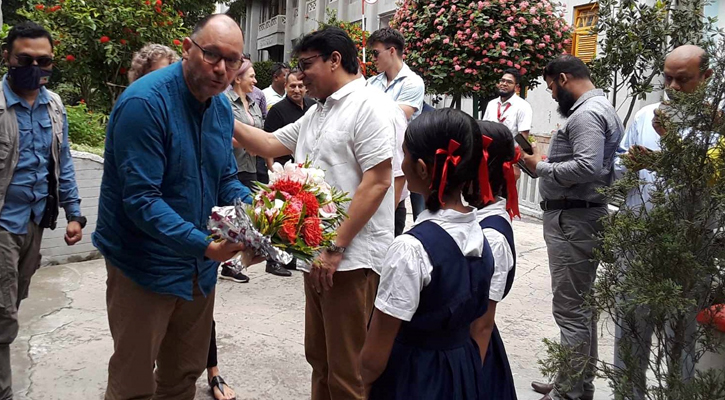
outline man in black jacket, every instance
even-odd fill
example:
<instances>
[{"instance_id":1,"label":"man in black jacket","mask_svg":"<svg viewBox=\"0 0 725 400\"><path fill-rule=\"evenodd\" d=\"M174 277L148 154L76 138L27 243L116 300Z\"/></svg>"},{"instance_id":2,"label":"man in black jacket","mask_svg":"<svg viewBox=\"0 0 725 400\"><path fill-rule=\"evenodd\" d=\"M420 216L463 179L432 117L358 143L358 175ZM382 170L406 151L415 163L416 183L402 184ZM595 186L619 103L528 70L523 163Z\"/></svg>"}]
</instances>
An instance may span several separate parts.
<instances>
[{"instance_id":1,"label":"man in black jacket","mask_svg":"<svg viewBox=\"0 0 725 400\"><path fill-rule=\"evenodd\" d=\"M268 132L274 132L274 131L296 121L303 116L308 109L314 104L314 101L305 96L307 91L302 81L297 78L297 69L287 73L285 86L286 94L285 98L278 102L269 110L264 126L264 130ZM279 162L283 164L292 159L292 156L285 156L275 159L275 162Z\"/></svg>"}]
</instances>

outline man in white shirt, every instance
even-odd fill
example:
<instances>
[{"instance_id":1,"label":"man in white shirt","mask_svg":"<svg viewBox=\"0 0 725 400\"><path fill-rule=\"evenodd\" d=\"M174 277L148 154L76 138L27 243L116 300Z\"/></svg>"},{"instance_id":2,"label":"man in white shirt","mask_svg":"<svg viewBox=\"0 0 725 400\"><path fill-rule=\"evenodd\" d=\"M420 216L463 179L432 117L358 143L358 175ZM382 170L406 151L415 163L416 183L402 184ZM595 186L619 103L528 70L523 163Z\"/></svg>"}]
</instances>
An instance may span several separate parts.
<instances>
[{"instance_id":1,"label":"man in white shirt","mask_svg":"<svg viewBox=\"0 0 725 400\"><path fill-rule=\"evenodd\" d=\"M290 70L289 66L283 63L275 63L272 67L271 74L272 72L272 82L270 86L262 90L264 94L266 102L266 108L265 112L269 110L274 105L283 99L286 94L285 85L286 81L286 77Z\"/></svg>"},{"instance_id":2,"label":"man in white shirt","mask_svg":"<svg viewBox=\"0 0 725 400\"><path fill-rule=\"evenodd\" d=\"M359 357L364 343L380 271L386 250L393 240L394 194L391 184L394 135L395 104L381 92L365 86L365 81L357 76L359 66L355 44L343 30L335 27L328 27L304 36L295 48L302 80L310 96L320 100L302 118L272 133L268 133L246 125L236 124L234 136L248 150L269 158L293 154L297 160L310 159L314 166L324 169L328 183L350 194L352 200L347 209L349 217L338 229L335 245L327 249L310 265L297 265L305 274L305 348L307 360L312 366L312 400L365 399L365 389L361 377Z\"/></svg>"},{"instance_id":3,"label":"man in white shirt","mask_svg":"<svg viewBox=\"0 0 725 400\"><path fill-rule=\"evenodd\" d=\"M484 113L483 120L501 123L508 127L514 136L519 133L528 138L528 135L531 129L533 114L532 108L528 102L516 94L516 90L520 90L520 81L521 77L518 71L514 68L505 70L497 86L499 97L489 102Z\"/></svg>"},{"instance_id":4,"label":"man in white shirt","mask_svg":"<svg viewBox=\"0 0 725 400\"><path fill-rule=\"evenodd\" d=\"M647 385L645 379L649 363L653 326L646 323L647 310L638 308L635 312L635 318L633 327L626 318L619 318L615 327L615 343L614 366L621 368L627 368L619 352L640 360L640 379L633 384L632 400L644 400ZM708 64L709 57L703 48L692 45L685 45L677 48L670 53L665 60L664 69L665 85L666 89L688 93L692 93L706 80L712 75L713 71ZM617 179L622 178L626 170L621 161L621 157L628 157L636 161L637 157L648 151L660 151L660 135L657 131L658 126L655 111L659 108L660 102L642 108L635 116L631 124L624 134L619 151L620 155L615 164L615 175ZM643 184L628 193L625 204L628 208L651 210L650 192L656 179L655 172L640 168L637 175ZM694 374L694 339L689 347L684 350L682 356L682 380L689 380ZM693 316L690 331L695 332L695 320Z\"/></svg>"},{"instance_id":5,"label":"man in white shirt","mask_svg":"<svg viewBox=\"0 0 725 400\"><path fill-rule=\"evenodd\" d=\"M406 41L400 32L392 28L386 27L373 32L368 39L367 44L378 71L383 71L367 81L367 85L377 88L387 94L395 102L405 114L406 121L411 121L422 112L425 90L424 81L403 62L403 51ZM400 169L395 175L394 180L397 207L395 214L395 236L402 234L405 226L406 214L405 201L408 196L419 196L420 200L412 202L413 206L420 205L424 206L424 201L420 195L409 193L405 184L405 178ZM402 156L402 141L396 144L396 149ZM419 214L423 210L416 210L415 215Z\"/></svg>"}]
</instances>

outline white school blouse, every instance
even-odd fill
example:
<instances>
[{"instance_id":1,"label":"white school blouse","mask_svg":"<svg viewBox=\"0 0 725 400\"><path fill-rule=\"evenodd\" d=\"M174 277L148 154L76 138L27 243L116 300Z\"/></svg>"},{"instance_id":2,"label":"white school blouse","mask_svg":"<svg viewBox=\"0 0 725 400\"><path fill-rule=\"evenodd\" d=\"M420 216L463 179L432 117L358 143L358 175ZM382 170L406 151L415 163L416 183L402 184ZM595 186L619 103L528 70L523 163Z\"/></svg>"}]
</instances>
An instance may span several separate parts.
<instances>
[{"instance_id":1,"label":"white school blouse","mask_svg":"<svg viewBox=\"0 0 725 400\"><path fill-rule=\"evenodd\" d=\"M430 283L433 266L428 255L420 241L411 235L404 234L395 238L387 252L383 264L375 307L383 313L404 321L410 321L415 313L419 304L421 290ZM467 213L462 213L452 210L440 210L434 213L426 210L419 215L414 227L425 221L432 221L441 227L451 236L465 256L481 256L483 251L484 237L479 225L475 208Z\"/></svg>"},{"instance_id":2,"label":"white school blouse","mask_svg":"<svg viewBox=\"0 0 725 400\"><path fill-rule=\"evenodd\" d=\"M488 242L492 252L494 260L494 273L491 282L489 293L489 299L493 301L500 302L503 298L508 275L512 269L514 264L514 260L513 253L506 237L495 229L489 228L485 228L483 233ZM511 220L510 216L506 210L506 199L498 197L496 202L477 211L478 220L479 222L488 217L496 215L502 217L511 225Z\"/></svg>"}]
</instances>

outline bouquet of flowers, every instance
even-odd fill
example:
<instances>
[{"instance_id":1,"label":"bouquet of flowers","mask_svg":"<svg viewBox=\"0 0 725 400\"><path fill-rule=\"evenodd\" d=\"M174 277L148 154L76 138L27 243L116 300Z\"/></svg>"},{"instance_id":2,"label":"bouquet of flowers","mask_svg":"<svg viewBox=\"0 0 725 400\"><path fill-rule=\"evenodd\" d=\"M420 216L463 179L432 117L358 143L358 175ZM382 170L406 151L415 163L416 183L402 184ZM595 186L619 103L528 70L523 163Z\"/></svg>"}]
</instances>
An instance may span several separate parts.
<instances>
[{"instance_id":1,"label":"bouquet of flowers","mask_svg":"<svg viewBox=\"0 0 725 400\"><path fill-rule=\"evenodd\" d=\"M238 200L235 206L217 207L213 209L208 224L213 236L235 242L243 242L245 246L253 248L256 253L283 264L289 263L293 257L309 263L320 251L333 243L336 237L336 229L347 216L344 206L350 201L347 193L331 186L325 182L325 174L323 170L312 167L309 161L297 164L290 161L283 166L276 162L270 174L270 185L265 185L257 182L255 191L253 204L244 204Z\"/></svg>"}]
</instances>

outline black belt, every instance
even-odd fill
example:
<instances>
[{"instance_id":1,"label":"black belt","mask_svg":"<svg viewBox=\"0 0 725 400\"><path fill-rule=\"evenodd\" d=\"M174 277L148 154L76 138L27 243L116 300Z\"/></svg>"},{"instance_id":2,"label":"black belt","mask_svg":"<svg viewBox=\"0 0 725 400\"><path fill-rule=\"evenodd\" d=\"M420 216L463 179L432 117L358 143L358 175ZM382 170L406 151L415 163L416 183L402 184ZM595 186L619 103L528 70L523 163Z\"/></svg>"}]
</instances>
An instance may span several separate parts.
<instances>
[{"instance_id":1,"label":"black belt","mask_svg":"<svg viewBox=\"0 0 725 400\"><path fill-rule=\"evenodd\" d=\"M580 200L558 199L560 200L548 200L540 202L540 206L543 211L556 210L562 210L580 208L591 208L606 207L606 204L600 203L596 203Z\"/></svg>"}]
</instances>

